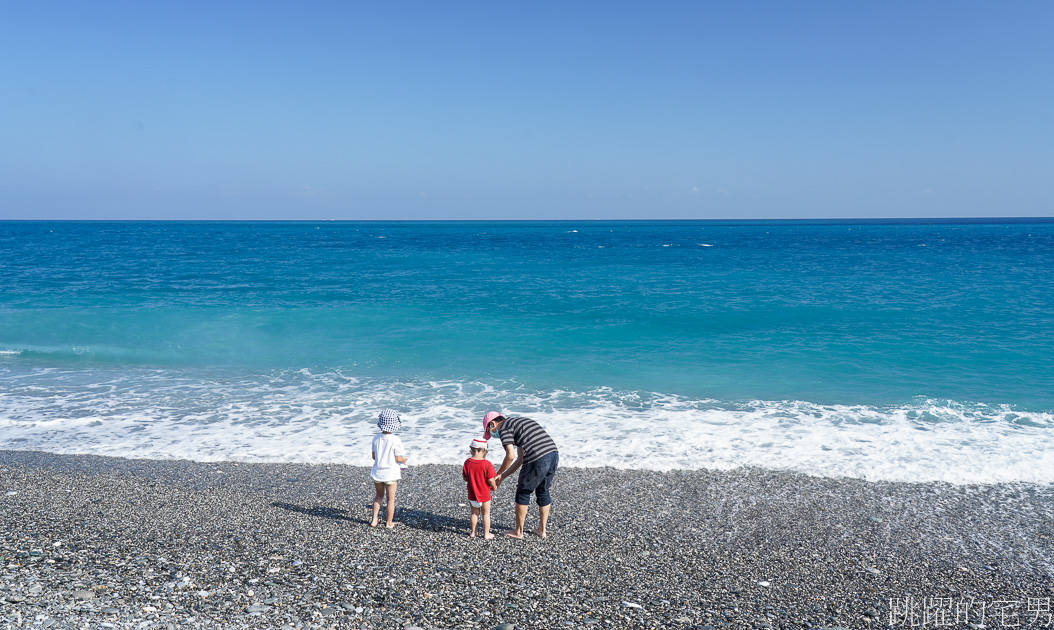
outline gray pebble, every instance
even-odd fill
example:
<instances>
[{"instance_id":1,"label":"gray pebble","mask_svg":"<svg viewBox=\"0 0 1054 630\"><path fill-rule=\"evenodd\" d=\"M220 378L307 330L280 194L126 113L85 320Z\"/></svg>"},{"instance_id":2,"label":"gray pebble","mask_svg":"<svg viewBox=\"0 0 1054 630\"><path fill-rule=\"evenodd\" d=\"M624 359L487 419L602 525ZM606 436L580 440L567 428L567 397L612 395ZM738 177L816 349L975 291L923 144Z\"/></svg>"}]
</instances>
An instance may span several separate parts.
<instances>
[{"instance_id":1,"label":"gray pebble","mask_svg":"<svg viewBox=\"0 0 1054 630\"><path fill-rule=\"evenodd\" d=\"M995 593L1045 594L1050 577L1024 567L1043 565L1050 544L1041 518L1054 504L1054 488L896 484L827 479L759 470L654 472L607 469L562 469L554 490L553 536L546 542L469 539L457 466L428 465L415 468L398 495L402 527L380 539L371 536L361 494L348 480L365 477L368 470L343 465L223 464L68 456L0 450L0 463L10 468L3 482L20 485L18 500L0 501L0 599L0 619L29 611L62 627L71 614L93 629L102 621L139 630L281 627L303 630L317 624L369 628L608 628L635 627L714 629L823 626L880 625L885 619L863 615L889 598L940 596L920 590L926 584L991 600ZM860 527L876 504L914 515L891 528ZM503 532L514 512L510 495L498 493L492 528ZM994 544L967 552L953 544L982 529ZM621 493L632 499L633 509L612 508L607 500ZM76 588L95 593L92 602L72 599ZM76 510L54 489L72 490ZM976 571L947 573L948 567L968 566ZM892 560L877 575L866 568ZM294 476L304 483L274 484ZM509 574L508 567L530 568Z\"/></svg>"}]
</instances>

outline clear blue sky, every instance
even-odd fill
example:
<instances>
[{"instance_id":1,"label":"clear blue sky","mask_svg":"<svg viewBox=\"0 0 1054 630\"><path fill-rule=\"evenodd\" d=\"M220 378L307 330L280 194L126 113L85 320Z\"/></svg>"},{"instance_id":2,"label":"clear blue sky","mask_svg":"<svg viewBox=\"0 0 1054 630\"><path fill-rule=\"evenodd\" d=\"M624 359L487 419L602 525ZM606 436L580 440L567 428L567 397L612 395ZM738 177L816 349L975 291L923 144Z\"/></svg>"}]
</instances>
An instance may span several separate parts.
<instances>
[{"instance_id":1,"label":"clear blue sky","mask_svg":"<svg viewBox=\"0 0 1054 630\"><path fill-rule=\"evenodd\" d=\"M255 219L448 219L1054 216L1054 2L895 1L595 2L42 2L4 2L0 25L0 218Z\"/></svg>"}]
</instances>

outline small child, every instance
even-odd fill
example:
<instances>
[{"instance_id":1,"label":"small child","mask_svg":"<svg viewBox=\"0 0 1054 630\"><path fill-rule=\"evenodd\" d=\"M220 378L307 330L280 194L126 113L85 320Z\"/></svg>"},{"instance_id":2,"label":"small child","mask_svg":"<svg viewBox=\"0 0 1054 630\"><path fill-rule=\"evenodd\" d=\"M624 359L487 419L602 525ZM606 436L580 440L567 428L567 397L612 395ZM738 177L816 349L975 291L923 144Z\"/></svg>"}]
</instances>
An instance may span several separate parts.
<instances>
[{"instance_id":1,"label":"small child","mask_svg":"<svg viewBox=\"0 0 1054 630\"><path fill-rule=\"evenodd\" d=\"M374 483L376 493L372 506L372 514L371 527L377 527L379 520L379 514L382 501L387 493L386 520L386 527L390 529L395 527L394 517L397 482L401 477L401 464L408 462L403 445L399 437L393 434L401 427L401 420L397 412L391 409L385 409L380 412L377 425L381 432L375 436L372 442L372 454L374 462L371 472L371 478Z\"/></svg>"},{"instance_id":2,"label":"small child","mask_svg":"<svg viewBox=\"0 0 1054 630\"><path fill-rule=\"evenodd\" d=\"M467 482L468 496L471 507L470 532L470 537L475 537L478 520L481 513L483 522L483 538L489 540L495 537L490 531L490 518L491 496L490 491L497 488L495 480L496 472L491 462L485 459L487 451L487 441L475 438L470 445L470 458L466 460L463 466L463 479Z\"/></svg>"}]
</instances>

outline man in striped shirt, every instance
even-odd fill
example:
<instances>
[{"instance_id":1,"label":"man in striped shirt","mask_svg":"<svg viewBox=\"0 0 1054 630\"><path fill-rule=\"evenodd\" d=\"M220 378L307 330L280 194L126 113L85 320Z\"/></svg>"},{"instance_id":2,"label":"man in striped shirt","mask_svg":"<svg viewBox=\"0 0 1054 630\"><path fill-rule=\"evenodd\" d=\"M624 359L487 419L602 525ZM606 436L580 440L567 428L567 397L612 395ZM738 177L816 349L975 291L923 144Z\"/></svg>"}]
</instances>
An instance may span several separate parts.
<instances>
[{"instance_id":1,"label":"man in striped shirt","mask_svg":"<svg viewBox=\"0 0 1054 630\"><path fill-rule=\"evenodd\" d=\"M542 538L546 537L546 525L550 510L551 500L549 490L558 466L559 454L554 441L537 422L525 417L510 416L506 418L497 412L489 412L484 416L485 439L489 439L492 434L500 439L506 451L506 456L495 478L498 485L515 471L520 468L516 492L516 529L506 534L510 538L522 538L531 495L535 495L539 510L540 523L533 533Z\"/></svg>"}]
</instances>

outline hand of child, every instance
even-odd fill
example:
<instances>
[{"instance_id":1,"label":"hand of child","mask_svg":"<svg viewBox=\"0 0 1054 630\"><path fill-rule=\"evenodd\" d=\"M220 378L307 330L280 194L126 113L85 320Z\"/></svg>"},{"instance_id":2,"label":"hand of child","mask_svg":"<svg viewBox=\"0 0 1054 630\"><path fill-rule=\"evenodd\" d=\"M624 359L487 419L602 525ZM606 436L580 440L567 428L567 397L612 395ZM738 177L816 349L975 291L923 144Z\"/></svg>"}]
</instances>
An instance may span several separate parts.
<instances>
[{"instance_id":1,"label":"hand of child","mask_svg":"<svg viewBox=\"0 0 1054 630\"><path fill-rule=\"evenodd\" d=\"M492 478L488 480L488 484L491 490L497 490L498 486L497 481L493 478Z\"/></svg>"}]
</instances>

